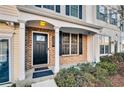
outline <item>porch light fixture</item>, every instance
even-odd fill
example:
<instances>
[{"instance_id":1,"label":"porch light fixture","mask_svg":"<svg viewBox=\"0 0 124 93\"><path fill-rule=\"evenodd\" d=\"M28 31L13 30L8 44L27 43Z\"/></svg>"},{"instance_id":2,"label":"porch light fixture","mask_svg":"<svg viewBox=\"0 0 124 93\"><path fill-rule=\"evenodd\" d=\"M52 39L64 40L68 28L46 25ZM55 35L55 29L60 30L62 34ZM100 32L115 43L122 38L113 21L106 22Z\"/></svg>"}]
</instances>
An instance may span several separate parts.
<instances>
[{"instance_id":1,"label":"porch light fixture","mask_svg":"<svg viewBox=\"0 0 124 93\"><path fill-rule=\"evenodd\" d=\"M43 27L46 26L46 22L42 21L40 21L39 25Z\"/></svg>"}]
</instances>

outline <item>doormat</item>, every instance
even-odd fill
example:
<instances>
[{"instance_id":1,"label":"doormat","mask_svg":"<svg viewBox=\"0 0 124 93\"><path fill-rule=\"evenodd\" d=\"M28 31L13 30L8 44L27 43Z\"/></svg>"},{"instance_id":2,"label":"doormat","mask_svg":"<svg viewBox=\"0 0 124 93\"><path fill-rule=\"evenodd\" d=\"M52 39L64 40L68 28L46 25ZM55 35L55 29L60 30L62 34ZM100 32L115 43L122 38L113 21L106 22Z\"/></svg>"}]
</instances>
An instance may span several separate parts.
<instances>
[{"instance_id":1,"label":"doormat","mask_svg":"<svg viewBox=\"0 0 124 93\"><path fill-rule=\"evenodd\" d=\"M33 74L33 78L37 78L46 76L53 75L53 74L52 70L47 70L47 71L35 72Z\"/></svg>"},{"instance_id":2,"label":"doormat","mask_svg":"<svg viewBox=\"0 0 124 93\"><path fill-rule=\"evenodd\" d=\"M35 71L43 70L50 69L47 67L42 67L38 68L35 68Z\"/></svg>"}]
</instances>

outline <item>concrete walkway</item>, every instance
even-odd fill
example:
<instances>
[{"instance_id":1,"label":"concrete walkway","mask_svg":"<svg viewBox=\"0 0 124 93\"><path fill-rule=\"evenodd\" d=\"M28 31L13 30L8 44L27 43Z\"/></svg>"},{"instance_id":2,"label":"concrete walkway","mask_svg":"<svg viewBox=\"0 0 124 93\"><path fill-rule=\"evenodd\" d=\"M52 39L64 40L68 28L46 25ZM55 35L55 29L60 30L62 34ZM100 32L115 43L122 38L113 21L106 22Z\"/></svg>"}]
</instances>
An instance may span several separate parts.
<instances>
[{"instance_id":1,"label":"concrete walkway","mask_svg":"<svg viewBox=\"0 0 124 93\"><path fill-rule=\"evenodd\" d=\"M50 79L48 80L47 80L40 82L32 84L32 87L57 87L56 83L55 83L54 79Z\"/></svg>"}]
</instances>

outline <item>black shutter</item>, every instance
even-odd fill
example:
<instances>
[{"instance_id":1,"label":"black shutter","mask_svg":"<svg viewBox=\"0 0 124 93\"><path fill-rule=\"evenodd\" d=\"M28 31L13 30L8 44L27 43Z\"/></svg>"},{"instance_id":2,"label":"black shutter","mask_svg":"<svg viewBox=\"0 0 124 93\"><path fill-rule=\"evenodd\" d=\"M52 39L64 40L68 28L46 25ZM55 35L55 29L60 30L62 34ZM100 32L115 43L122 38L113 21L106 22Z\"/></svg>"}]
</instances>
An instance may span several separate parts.
<instances>
[{"instance_id":1,"label":"black shutter","mask_svg":"<svg viewBox=\"0 0 124 93\"><path fill-rule=\"evenodd\" d=\"M83 53L82 48L82 34L79 34L79 54L82 54Z\"/></svg>"},{"instance_id":2,"label":"black shutter","mask_svg":"<svg viewBox=\"0 0 124 93\"><path fill-rule=\"evenodd\" d=\"M98 17L100 16L99 13L99 5L97 5L96 8L97 19L101 19Z\"/></svg>"},{"instance_id":3,"label":"black shutter","mask_svg":"<svg viewBox=\"0 0 124 93\"><path fill-rule=\"evenodd\" d=\"M69 5L66 5L66 15L70 16L69 15Z\"/></svg>"},{"instance_id":4,"label":"black shutter","mask_svg":"<svg viewBox=\"0 0 124 93\"><path fill-rule=\"evenodd\" d=\"M105 18L105 22L107 22L108 17L107 12L107 8L105 6L105 16L104 14Z\"/></svg>"},{"instance_id":5,"label":"black shutter","mask_svg":"<svg viewBox=\"0 0 124 93\"><path fill-rule=\"evenodd\" d=\"M56 5L56 12L59 13L60 13L60 5Z\"/></svg>"},{"instance_id":6,"label":"black shutter","mask_svg":"<svg viewBox=\"0 0 124 93\"><path fill-rule=\"evenodd\" d=\"M82 19L82 5L79 5L79 18Z\"/></svg>"},{"instance_id":7,"label":"black shutter","mask_svg":"<svg viewBox=\"0 0 124 93\"><path fill-rule=\"evenodd\" d=\"M61 57L62 53L62 31L59 32L60 36L59 42L60 44L59 45L59 49L60 53L59 53Z\"/></svg>"}]
</instances>

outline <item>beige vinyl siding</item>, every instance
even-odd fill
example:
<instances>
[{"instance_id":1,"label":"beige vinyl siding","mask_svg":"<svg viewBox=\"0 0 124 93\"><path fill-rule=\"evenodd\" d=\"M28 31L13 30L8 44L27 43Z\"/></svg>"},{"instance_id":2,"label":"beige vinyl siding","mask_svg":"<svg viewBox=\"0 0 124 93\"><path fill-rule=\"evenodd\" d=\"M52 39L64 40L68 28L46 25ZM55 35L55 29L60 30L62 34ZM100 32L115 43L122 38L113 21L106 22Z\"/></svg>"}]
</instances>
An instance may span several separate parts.
<instances>
[{"instance_id":1,"label":"beige vinyl siding","mask_svg":"<svg viewBox=\"0 0 124 93\"><path fill-rule=\"evenodd\" d=\"M11 44L12 45L11 48L12 56L11 54L12 59L11 63L12 67L11 66L12 70L12 80L15 80L13 81L18 80L19 76L19 28L17 27L16 29L11 26L6 25L8 24L2 23L0 21L0 33L10 33L11 32L16 34L13 34L11 41L12 41Z\"/></svg>"},{"instance_id":2,"label":"beige vinyl siding","mask_svg":"<svg viewBox=\"0 0 124 93\"><path fill-rule=\"evenodd\" d=\"M1 5L0 8L0 14L13 16L17 16L18 12L16 6L14 5Z\"/></svg>"}]
</instances>

